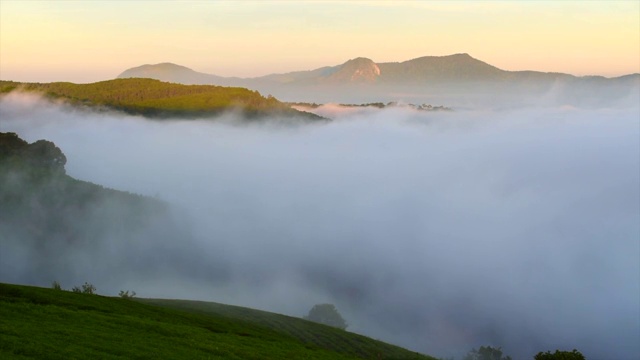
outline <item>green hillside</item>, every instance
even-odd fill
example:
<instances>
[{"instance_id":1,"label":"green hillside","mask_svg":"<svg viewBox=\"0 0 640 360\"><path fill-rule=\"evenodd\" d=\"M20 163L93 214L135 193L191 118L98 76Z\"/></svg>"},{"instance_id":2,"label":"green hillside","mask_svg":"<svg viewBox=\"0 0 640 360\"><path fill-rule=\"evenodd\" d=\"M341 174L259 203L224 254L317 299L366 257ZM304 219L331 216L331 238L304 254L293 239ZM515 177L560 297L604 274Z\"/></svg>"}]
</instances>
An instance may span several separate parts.
<instances>
[{"instance_id":1,"label":"green hillside","mask_svg":"<svg viewBox=\"0 0 640 360\"><path fill-rule=\"evenodd\" d=\"M88 182L78 180L65 173L66 156L53 142L42 140L29 144L14 133L0 133L0 211L3 215L0 219L0 251L11 251L13 243L19 243L23 249L28 246L39 252L52 251L46 247L54 247L90 245L99 239L113 237L126 238L127 233L133 233L144 225L154 222L167 221L169 209L168 204L155 199L112 189ZM56 258L43 257L51 266L55 265Z\"/></svg>"},{"instance_id":2,"label":"green hillside","mask_svg":"<svg viewBox=\"0 0 640 360\"><path fill-rule=\"evenodd\" d=\"M41 139L30 144L14 133L0 133L0 281L16 283L45 284L54 279L68 283L76 283L89 279L99 282L110 280L120 283L133 276L152 277L169 268L187 278L199 273L224 273L222 265L206 261L192 235L187 220L167 203L161 200L107 188L71 177L65 171L66 156L54 143ZM196 265L184 267L185 259ZM94 166L105 166L97 162Z\"/></svg>"},{"instance_id":3,"label":"green hillside","mask_svg":"<svg viewBox=\"0 0 640 360\"><path fill-rule=\"evenodd\" d=\"M140 299L141 302L177 309L184 310L195 313L219 316L235 319L262 326L297 339L306 344L312 344L318 347L362 358L377 358L379 353L383 358L404 359L430 359L430 357L419 355L409 352L403 348L373 340L364 336L297 318L253 309L210 302L179 300L147 299Z\"/></svg>"},{"instance_id":4,"label":"green hillside","mask_svg":"<svg viewBox=\"0 0 640 360\"><path fill-rule=\"evenodd\" d=\"M227 111L237 111L249 118L269 116L296 117L312 120L323 119L316 115L294 110L271 96L264 97L257 92L245 88L208 85L186 85L164 82L152 79L133 78L111 80L87 84L77 84L65 82L45 83L23 83L8 81L0 81L0 95L14 91L33 92L40 93L51 99L62 99L74 105L83 105L93 107L104 107L121 111L131 114L157 118L194 118L214 116Z\"/></svg>"},{"instance_id":5,"label":"green hillside","mask_svg":"<svg viewBox=\"0 0 640 360\"><path fill-rule=\"evenodd\" d=\"M358 335L296 318L233 306L190 301L141 299L137 301L0 283L0 358L93 359L167 358L206 359L343 359L365 358L430 359L421 355ZM29 144L16 133L0 133L0 215L0 278L12 282L46 283L54 279L68 282L82 270L82 277L105 274L110 278L145 272L154 276L171 268L188 276L189 270L175 267L177 259L190 259L198 263L198 248L192 244L183 224L173 220L169 213L169 205L154 199L109 189L69 177L65 172L66 156L54 143L43 139ZM101 262L105 249L121 248L122 252L110 253L110 261ZM214 273L212 269L195 268L195 273ZM91 267L73 267L78 263L84 263L91 259ZM148 253L146 244L153 244L154 252ZM181 247L172 246L179 238Z\"/></svg>"},{"instance_id":6,"label":"green hillside","mask_svg":"<svg viewBox=\"0 0 640 360\"><path fill-rule=\"evenodd\" d=\"M215 305L219 309L213 310L206 303L190 312L172 309L166 306L185 307L189 302L167 302L147 300L136 301L57 290L0 283L0 358L88 359L92 358L109 359L353 359L361 358L380 359L433 359L364 337L297 319L245 309ZM268 320L264 326L258 321L248 319L253 316ZM153 306L144 302L160 303L164 306ZM289 334L296 331L304 336Z\"/></svg>"}]
</instances>

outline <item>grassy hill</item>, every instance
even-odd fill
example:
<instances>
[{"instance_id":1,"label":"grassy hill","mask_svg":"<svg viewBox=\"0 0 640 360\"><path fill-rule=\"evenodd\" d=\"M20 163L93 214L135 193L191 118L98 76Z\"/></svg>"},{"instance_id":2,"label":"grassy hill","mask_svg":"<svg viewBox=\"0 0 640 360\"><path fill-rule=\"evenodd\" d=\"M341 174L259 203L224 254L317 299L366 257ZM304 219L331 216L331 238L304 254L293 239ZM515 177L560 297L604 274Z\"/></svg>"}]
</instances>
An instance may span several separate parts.
<instances>
[{"instance_id":1,"label":"grassy hill","mask_svg":"<svg viewBox=\"0 0 640 360\"><path fill-rule=\"evenodd\" d=\"M257 92L245 88L208 85L187 85L164 82L152 79L129 78L111 80L87 84L77 84L65 82L45 83L23 83L8 81L0 81L0 94L5 94L13 91L34 92L42 94L51 99L62 99L74 105L81 105L93 107L104 107L125 112L130 114L158 118L194 118L214 116L227 111L237 111L249 118L254 118L267 116L292 117L313 120L321 120L319 116L295 110L272 97L264 97Z\"/></svg>"},{"instance_id":2,"label":"grassy hill","mask_svg":"<svg viewBox=\"0 0 640 360\"><path fill-rule=\"evenodd\" d=\"M189 301L141 299L137 301L49 289L5 284L0 284L0 358L93 359L167 358L174 359L346 359L363 358L430 359L421 355L358 335L296 318L227 305ZM199 258L198 247L189 242L189 233L171 217L168 204L157 200L114 190L72 178L65 172L66 156L54 143L44 140L28 143L16 134L0 132L0 215L0 280L19 283L45 283L55 279L70 282L79 277L93 279L101 276L122 281L145 272L152 278L169 269L184 276L220 272L215 268L185 268L184 258L196 263L210 263Z\"/></svg>"},{"instance_id":3,"label":"grassy hill","mask_svg":"<svg viewBox=\"0 0 640 360\"><path fill-rule=\"evenodd\" d=\"M311 344L318 347L361 358L378 358L379 354L384 359L429 359L430 357L418 355L396 346L376 341L361 335L351 333L335 328L315 323L298 318L253 309L210 302L179 300L153 299L140 299L141 302L176 309L184 310L195 313L225 317L239 320L253 324L263 326L274 331L290 336L306 344Z\"/></svg>"},{"instance_id":4,"label":"grassy hill","mask_svg":"<svg viewBox=\"0 0 640 360\"><path fill-rule=\"evenodd\" d=\"M188 359L434 359L351 333L298 319L246 309L218 304L177 301L143 300L136 301L49 289L0 283L0 358L86 359L90 358L113 359L145 359L149 358ZM176 310L182 307L191 311Z\"/></svg>"}]
</instances>

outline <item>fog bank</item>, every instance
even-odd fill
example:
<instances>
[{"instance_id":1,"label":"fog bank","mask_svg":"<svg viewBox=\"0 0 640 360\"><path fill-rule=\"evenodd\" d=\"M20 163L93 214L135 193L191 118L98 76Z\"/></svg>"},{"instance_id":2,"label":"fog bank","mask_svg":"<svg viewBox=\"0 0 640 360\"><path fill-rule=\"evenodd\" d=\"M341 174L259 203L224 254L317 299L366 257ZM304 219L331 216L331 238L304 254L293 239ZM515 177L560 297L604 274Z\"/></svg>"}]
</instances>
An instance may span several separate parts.
<instances>
[{"instance_id":1,"label":"fog bank","mask_svg":"<svg viewBox=\"0 0 640 360\"><path fill-rule=\"evenodd\" d=\"M301 317L316 303L333 302L350 324L349 330L436 356L458 356L479 345L500 346L515 359L530 359L539 351L577 348L589 359L635 359L640 357L640 155L639 107L591 109L561 107L443 112L420 112L407 109L365 110L345 113L334 112L333 123L288 127L278 124L236 126L232 114L221 121L153 121L110 113L95 114L48 103L34 96L12 94L0 99L0 131L12 131L31 142L43 138L54 142L67 155L67 173L73 177L121 190L157 197L173 204L189 223L198 258L158 257L169 263L164 271L120 274L117 267L105 278L86 279L107 293L130 288L143 297L193 298L247 306ZM20 275L0 265L0 280ZM148 245L153 252L154 240L150 235Z\"/></svg>"}]
</instances>

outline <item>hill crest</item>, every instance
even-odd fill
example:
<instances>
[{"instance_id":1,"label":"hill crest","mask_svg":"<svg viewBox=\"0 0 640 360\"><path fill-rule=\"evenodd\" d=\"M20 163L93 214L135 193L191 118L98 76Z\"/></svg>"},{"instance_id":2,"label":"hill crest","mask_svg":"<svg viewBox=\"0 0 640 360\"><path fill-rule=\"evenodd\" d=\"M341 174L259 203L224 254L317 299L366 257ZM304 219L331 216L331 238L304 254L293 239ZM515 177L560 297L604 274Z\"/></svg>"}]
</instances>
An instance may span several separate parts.
<instances>
[{"instance_id":1,"label":"hill crest","mask_svg":"<svg viewBox=\"0 0 640 360\"><path fill-rule=\"evenodd\" d=\"M112 109L134 115L141 115L152 118L175 118L188 119L212 117L228 111L240 112L247 119L263 118L269 116L277 116L283 118L296 118L302 120L323 120L319 116L295 110L271 96L264 97L259 92L240 87L227 87L212 85L187 85L148 78L121 78L86 84L62 83L20 83L0 80L0 94L16 91L39 93L49 98L61 99L73 105ZM163 67L173 69L177 68L190 70L187 68L171 64ZM157 73L158 66L153 68L145 67L150 73Z\"/></svg>"}]
</instances>

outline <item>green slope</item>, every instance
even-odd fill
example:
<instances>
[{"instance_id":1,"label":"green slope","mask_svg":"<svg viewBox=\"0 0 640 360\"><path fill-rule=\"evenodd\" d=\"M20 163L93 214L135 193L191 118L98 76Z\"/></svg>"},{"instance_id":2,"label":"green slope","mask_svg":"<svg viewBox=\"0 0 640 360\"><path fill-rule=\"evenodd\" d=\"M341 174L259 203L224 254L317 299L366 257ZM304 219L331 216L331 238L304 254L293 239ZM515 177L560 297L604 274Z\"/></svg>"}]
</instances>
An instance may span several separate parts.
<instances>
[{"instance_id":1,"label":"green slope","mask_svg":"<svg viewBox=\"0 0 640 360\"><path fill-rule=\"evenodd\" d=\"M272 97L264 97L257 92L244 88L207 85L186 85L164 82L152 79L128 78L111 80L87 84L77 84L65 82L45 83L23 83L8 81L0 81L0 94L5 94L13 91L36 92L53 99L62 99L74 105L81 105L93 107L104 107L121 111L131 114L157 118L194 118L214 116L227 111L237 111L249 118L269 116L290 117L298 117L302 119L317 120L323 119L316 115L291 109L285 104Z\"/></svg>"},{"instance_id":2,"label":"green slope","mask_svg":"<svg viewBox=\"0 0 640 360\"><path fill-rule=\"evenodd\" d=\"M363 337L339 330L308 323L307 330L309 335L314 334L318 339L327 336L331 340L319 345L312 341L304 341L283 331L234 316L231 310L222 315L213 311L187 312L125 299L74 293L65 291L0 283L0 358L93 359L149 359L153 358L188 359L321 359L392 358L425 359L429 358ZM297 328L303 321L271 314L274 319L278 317L285 328L290 321Z\"/></svg>"},{"instance_id":3,"label":"green slope","mask_svg":"<svg viewBox=\"0 0 640 360\"><path fill-rule=\"evenodd\" d=\"M96 245L97 240L112 238L124 238L149 224L169 221L169 205L156 199L107 188L88 182L78 180L65 173L66 155L53 143L42 139L31 144L19 138L17 134L0 132L0 215L0 251L11 251L13 243L20 242L20 249L31 248L36 252L44 254L40 260L46 260L49 271L58 267L60 261L53 256L44 256L53 248L59 250L67 246Z\"/></svg>"},{"instance_id":4,"label":"green slope","mask_svg":"<svg viewBox=\"0 0 640 360\"><path fill-rule=\"evenodd\" d=\"M405 349L342 330L298 318L253 309L210 302L181 300L149 299L140 299L141 302L203 314L219 316L243 321L262 326L297 339L307 344L362 358L376 358L381 357L387 359L434 359L430 357L410 352Z\"/></svg>"}]
</instances>

